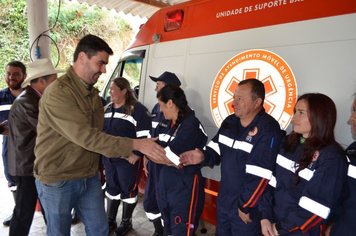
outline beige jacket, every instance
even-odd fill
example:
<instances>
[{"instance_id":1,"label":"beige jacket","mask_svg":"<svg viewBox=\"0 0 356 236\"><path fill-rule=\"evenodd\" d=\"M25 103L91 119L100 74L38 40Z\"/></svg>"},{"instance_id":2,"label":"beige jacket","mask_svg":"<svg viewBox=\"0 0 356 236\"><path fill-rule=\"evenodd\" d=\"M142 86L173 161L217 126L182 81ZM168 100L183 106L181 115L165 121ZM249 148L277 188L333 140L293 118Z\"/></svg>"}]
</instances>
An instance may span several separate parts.
<instances>
[{"instance_id":1,"label":"beige jacket","mask_svg":"<svg viewBox=\"0 0 356 236\"><path fill-rule=\"evenodd\" d=\"M97 174L100 154L110 157L115 157L122 156L126 157L132 152L132 140L127 138L115 137L102 132L104 121L104 111L101 99L96 89L87 90L84 84L76 74L72 68L69 68L66 74L62 76L50 85L46 90L40 101L40 108L37 130L38 135L36 139L34 173L35 177L44 183L51 183L59 181L91 177Z\"/></svg>"}]
</instances>

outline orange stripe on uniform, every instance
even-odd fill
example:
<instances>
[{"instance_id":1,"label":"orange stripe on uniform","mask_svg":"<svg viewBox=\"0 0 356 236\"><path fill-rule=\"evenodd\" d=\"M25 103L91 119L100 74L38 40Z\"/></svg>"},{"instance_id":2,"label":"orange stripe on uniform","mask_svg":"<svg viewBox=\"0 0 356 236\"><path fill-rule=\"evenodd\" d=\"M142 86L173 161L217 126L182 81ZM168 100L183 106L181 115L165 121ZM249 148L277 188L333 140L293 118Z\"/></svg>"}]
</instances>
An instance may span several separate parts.
<instances>
[{"instance_id":1,"label":"orange stripe on uniform","mask_svg":"<svg viewBox=\"0 0 356 236\"><path fill-rule=\"evenodd\" d=\"M252 205L256 204L257 201L263 191L267 185L267 180L263 178L260 182L257 188L251 197L248 201L248 202L243 205L243 209L244 208L248 207L251 203L255 203L250 206L254 206ZM259 193L260 191L261 193Z\"/></svg>"},{"instance_id":2,"label":"orange stripe on uniform","mask_svg":"<svg viewBox=\"0 0 356 236\"><path fill-rule=\"evenodd\" d=\"M198 180L197 175L194 175L194 180L192 190L192 195L190 204L190 208L189 213L187 225L187 236L190 236L191 224L192 218L192 216L193 210L195 215L195 209L192 208L197 208L196 207L196 203L195 205L194 203L196 192L196 188L197 182ZM194 207L193 206L194 204Z\"/></svg>"},{"instance_id":3,"label":"orange stripe on uniform","mask_svg":"<svg viewBox=\"0 0 356 236\"><path fill-rule=\"evenodd\" d=\"M204 188L205 193L212 195L217 197L218 196L218 192L211 190L210 190L206 188Z\"/></svg>"},{"instance_id":4,"label":"orange stripe on uniform","mask_svg":"<svg viewBox=\"0 0 356 236\"><path fill-rule=\"evenodd\" d=\"M255 199L251 205L250 207L254 207L255 206L257 202L260 198L267 186L269 181L267 181L266 178L261 189L255 198Z\"/></svg>"},{"instance_id":5,"label":"orange stripe on uniform","mask_svg":"<svg viewBox=\"0 0 356 236\"><path fill-rule=\"evenodd\" d=\"M308 225L312 224L312 222L316 219L317 219L318 216L314 214L314 215L307 220L300 228L302 231L306 231L305 230L308 226Z\"/></svg>"},{"instance_id":6,"label":"orange stripe on uniform","mask_svg":"<svg viewBox=\"0 0 356 236\"><path fill-rule=\"evenodd\" d=\"M322 218L321 217L317 217L317 218L314 222L314 223L309 225L308 227L303 230L303 232L307 232L308 231L312 228L314 227L322 221Z\"/></svg>"}]
</instances>

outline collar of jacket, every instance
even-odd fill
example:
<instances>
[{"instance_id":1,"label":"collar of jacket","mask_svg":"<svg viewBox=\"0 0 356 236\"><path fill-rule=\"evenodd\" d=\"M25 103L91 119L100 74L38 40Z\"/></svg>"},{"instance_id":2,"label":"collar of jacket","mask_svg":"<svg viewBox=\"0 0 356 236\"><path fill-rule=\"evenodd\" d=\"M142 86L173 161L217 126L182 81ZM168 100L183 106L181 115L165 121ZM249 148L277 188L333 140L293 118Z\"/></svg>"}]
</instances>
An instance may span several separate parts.
<instances>
[{"instance_id":1,"label":"collar of jacket","mask_svg":"<svg viewBox=\"0 0 356 236\"><path fill-rule=\"evenodd\" d=\"M72 66L67 70L67 74L72 78L75 85L78 89L79 90L78 92L84 96L89 96L93 94L97 94L98 92L99 91L95 88L94 87L89 90L88 90L87 86L83 80L76 74Z\"/></svg>"}]
</instances>

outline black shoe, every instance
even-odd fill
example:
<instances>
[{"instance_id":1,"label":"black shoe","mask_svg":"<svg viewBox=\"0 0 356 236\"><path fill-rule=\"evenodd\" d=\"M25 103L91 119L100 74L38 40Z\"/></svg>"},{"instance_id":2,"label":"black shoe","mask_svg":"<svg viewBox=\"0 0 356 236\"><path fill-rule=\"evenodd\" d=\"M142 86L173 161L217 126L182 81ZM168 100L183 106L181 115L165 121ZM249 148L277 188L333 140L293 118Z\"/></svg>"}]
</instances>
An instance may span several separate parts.
<instances>
[{"instance_id":1,"label":"black shoe","mask_svg":"<svg viewBox=\"0 0 356 236\"><path fill-rule=\"evenodd\" d=\"M71 224L74 225L80 222L78 215L74 212L73 214L72 212L72 215Z\"/></svg>"},{"instance_id":2,"label":"black shoe","mask_svg":"<svg viewBox=\"0 0 356 236\"><path fill-rule=\"evenodd\" d=\"M161 222L161 218L157 218L159 219L155 219L153 222L154 228L155 230L152 236L163 236L164 234L164 229Z\"/></svg>"},{"instance_id":3,"label":"black shoe","mask_svg":"<svg viewBox=\"0 0 356 236\"><path fill-rule=\"evenodd\" d=\"M9 225L10 227L11 218L12 220L12 215L8 216L3 222L3 225L8 227Z\"/></svg>"},{"instance_id":4,"label":"black shoe","mask_svg":"<svg viewBox=\"0 0 356 236\"><path fill-rule=\"evenodd\" d=\"M132 224L131 219L124 219L120 224L120 226L115 230L115 234L113 235L118 236L124 236L129 232L131 231L133 227L132 228Z\"/></svg>"},{"instance_id":5,"label":"black shoe","mask_svg":"<svg viewBox=\"0 0 356 236\"><path fill-rule=\"evenodd\" d=\"M151 235L154 236L163 236L163 232L156 232L156 231Z\"/></svg>"},{"instance_id":6,"label":"black shoe","mask_svg":"<svg viewBox=\"0 0 356 236\"><path fill-rule=\"evenodd\" d=\"M116 230L117 228L117 223L114 221L110 221L108 222L109 224L109 232L110 234Z\"/></svg>"}]
</instances>

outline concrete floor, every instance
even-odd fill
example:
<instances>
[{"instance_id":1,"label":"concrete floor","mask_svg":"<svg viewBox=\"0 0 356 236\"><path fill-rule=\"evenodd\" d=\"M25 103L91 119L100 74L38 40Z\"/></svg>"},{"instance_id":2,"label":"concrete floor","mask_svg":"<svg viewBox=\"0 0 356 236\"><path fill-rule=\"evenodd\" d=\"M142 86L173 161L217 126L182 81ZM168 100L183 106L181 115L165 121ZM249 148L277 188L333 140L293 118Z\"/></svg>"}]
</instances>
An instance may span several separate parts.
<instances>
[{"instance_id":1,"label":"concrete floor","mask_svg":"<svg viewBox=\"0 0 356 236\"><path fill-rule=\"evenodd\" d=\"M0 200L0 218L1 222L0 229L0 236L4 236L8 235L8 227L3 226L2 222L6 217L10 215L13 209L14 205L13 197L11 193L8 189L6 180L3 173L3 164L0 160L0 191L1 195ZM148 221L142 206L142 196L139 197L139 202L133 214L133 226L134 230L127 235L131 236L151 236L154 230L152 223ZM36 212L33 221L30 232L29 236L46 236L46 229L41 212ZM71 231L71 235L76 236L85 236L84 226L81 222L77 224L72 226ZM197 235L215 235L215 226L202 222L207 230L207 233L203 234L200 231L200 227L198 230ZM118 214L117 221L120 222L121 214ZM122 212L120 205L119 213Z\"/></svg>"}]
</instances>

